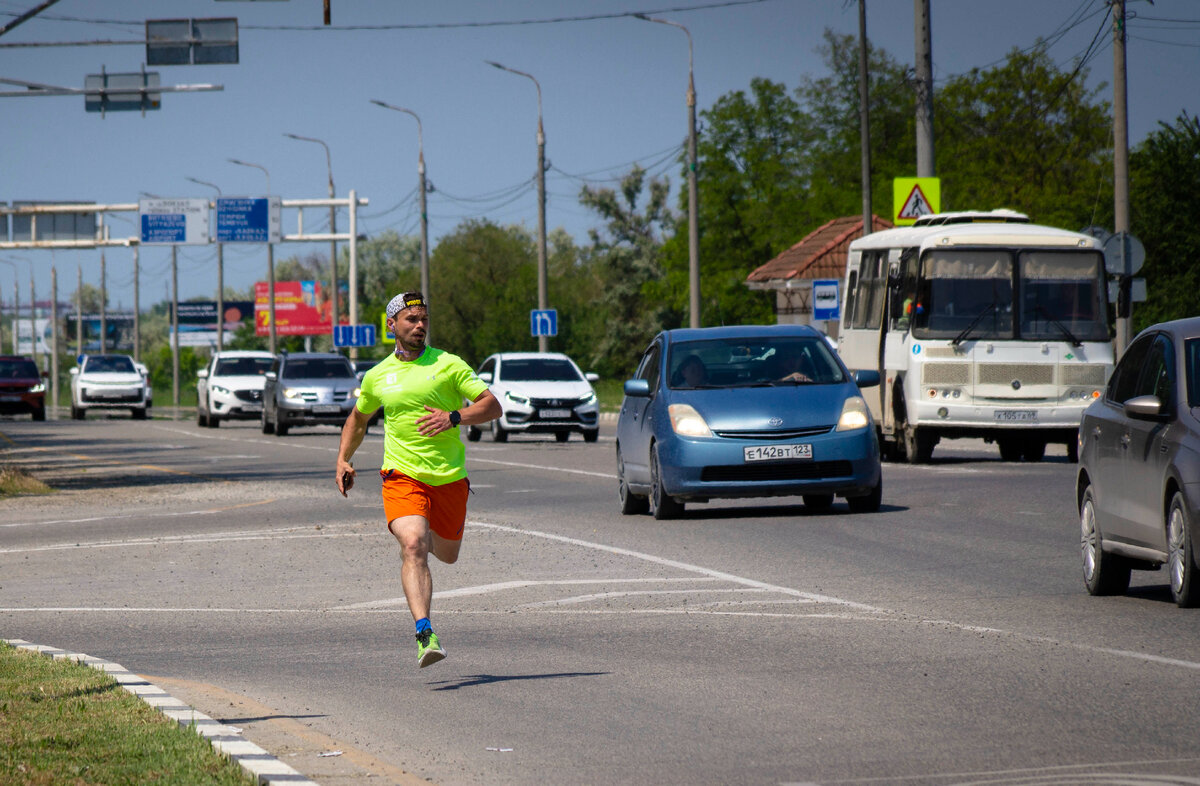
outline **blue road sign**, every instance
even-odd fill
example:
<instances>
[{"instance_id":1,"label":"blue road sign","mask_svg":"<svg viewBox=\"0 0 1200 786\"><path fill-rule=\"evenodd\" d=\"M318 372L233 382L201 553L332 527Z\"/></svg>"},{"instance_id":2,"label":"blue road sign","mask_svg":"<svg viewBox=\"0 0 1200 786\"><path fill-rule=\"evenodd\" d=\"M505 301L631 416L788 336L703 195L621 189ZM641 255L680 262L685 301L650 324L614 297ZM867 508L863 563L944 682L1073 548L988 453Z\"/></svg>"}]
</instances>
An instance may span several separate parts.
<instances>
[{"instance_id":1,"label":"blue road sign","mask_svg":"<svg viewBox=\"0 0 1200 786\"><path fill-rule=\"evenodd\" d=\"M839 320L839 282L836 278L832 280L813 280L812 287L813 319L817 321Z\"/></svg>"},{"instance_id":2,"label":"blue road sign","mask_svg":"<svg viewBox=\"0 0 1200 786\"><path fill-rule=\"evenodd\" d=\"M333 337L335 347L351 347L374 346L376 342L376 327L371 324L361 324L359 325L338 325L334 327Z\"/></svg>"},{"instance_id":3,"label":"blue road sign","mask_svg":"<svg viewBox=\"0 0 1200 786\"><path fill-rule=\"evenodd\" d=\"M557 336L557 313L555 309L545 309L543 310L535 309L531 311L531 336Z\"/></svg>"},{"instance_id":4,"label":"blue road sign","mask_svg":"<svg viewBox=\"0 0 1200 786\"><path fill-rule=\"evenodd\" d=\"M216 241L221 243L236 242L275 243L280 242L280 201L278 197L248 198L219 197L216 201Z\"/></svg>"}]
</instances>

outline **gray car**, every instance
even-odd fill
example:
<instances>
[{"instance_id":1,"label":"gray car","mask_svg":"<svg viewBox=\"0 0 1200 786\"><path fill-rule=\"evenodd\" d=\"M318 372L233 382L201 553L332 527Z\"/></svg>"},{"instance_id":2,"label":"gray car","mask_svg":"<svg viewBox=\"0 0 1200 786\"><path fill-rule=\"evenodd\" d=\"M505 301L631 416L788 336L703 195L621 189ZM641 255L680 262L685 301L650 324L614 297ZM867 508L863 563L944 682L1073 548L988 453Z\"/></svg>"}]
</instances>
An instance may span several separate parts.
<instances>
[{"instance_id":1,"label":"gray car","mask_svg":"<svg viewBox=\"0 0 1200 786\"><path fill-rule=\"evenodd\" d=\"M1081 525L1081 549L1085 584L1092 595L1121 594L1129 587L1131 570L1154 570L1166 564L1171 594L1180 607L1200 606L1200 567L1196 548L1197 528L1200 517L1200 317L1153 325L1140 333L1126 350L1111 377L1104 394L1085 410L1079 432L1079 465L1076 493Z\"/></svg>"},{"instance_id":2,"label":"gray car","mask_svg":"<svg viewBox=\"0 0 1200 786\"><path fill-rule=\"evenodd\" d=\"M349 360L337 353L283 353L275 358L271 370L267 372L263 391L262 432L284 437L292 426L334 425L341 426L356 403L360 392L359 381Z\"/></svg>"}]
</instances>

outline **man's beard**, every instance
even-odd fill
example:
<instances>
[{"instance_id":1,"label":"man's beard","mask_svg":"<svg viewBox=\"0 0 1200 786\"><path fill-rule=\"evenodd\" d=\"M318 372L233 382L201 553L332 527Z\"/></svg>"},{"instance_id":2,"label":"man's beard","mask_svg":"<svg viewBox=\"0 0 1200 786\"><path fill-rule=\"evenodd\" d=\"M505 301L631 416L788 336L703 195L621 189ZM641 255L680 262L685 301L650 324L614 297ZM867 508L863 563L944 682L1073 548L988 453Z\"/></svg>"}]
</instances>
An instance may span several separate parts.
<instances>
[{"instance_id":1,"label":"man's beard","mask_svg":"<svg viewBox=\"0 0 1200 786\"><path fill-rule=\"evenodd\" d=\"M412 354L422 352L426 347L425 337L418 339L404 339L400 340L399 345L404 354Z\"/></svg>"}]
</instances>

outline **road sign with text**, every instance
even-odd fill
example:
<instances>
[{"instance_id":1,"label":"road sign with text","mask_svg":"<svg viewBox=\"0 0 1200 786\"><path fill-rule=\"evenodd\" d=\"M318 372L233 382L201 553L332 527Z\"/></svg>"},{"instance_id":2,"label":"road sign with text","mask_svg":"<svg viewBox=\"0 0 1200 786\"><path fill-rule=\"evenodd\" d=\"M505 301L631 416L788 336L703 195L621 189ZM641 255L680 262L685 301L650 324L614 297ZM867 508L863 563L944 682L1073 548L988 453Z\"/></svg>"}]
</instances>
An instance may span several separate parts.
<instances>
[{"instance_id":1,"label":"road sign with text","mask_svg":"<svg viewBox=\"0 0 1200 786\"><path fill-rule=\"evenodd\" d=\"M221 243L236 242L277 243L281 242L281 201L279 197L249 198L219 197L216 201L216 240Z\"/></svg>"}]
</instances>

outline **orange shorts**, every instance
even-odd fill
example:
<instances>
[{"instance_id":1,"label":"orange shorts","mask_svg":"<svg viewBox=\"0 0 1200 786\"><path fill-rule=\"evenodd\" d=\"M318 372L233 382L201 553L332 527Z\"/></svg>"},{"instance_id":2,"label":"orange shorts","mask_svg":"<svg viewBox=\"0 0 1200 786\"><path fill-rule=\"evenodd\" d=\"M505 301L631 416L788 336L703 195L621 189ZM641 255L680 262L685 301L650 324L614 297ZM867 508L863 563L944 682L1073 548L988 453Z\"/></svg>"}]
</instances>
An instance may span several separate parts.
<instances>
[{"instance_id":1,"label":"orange shorts","mask_svg":"<svg viewBox=\"0 0 1200 786\"><path fill-rule=\"evenodd\" d=\"M429 523L431 530L443 539L455 541L461 540L464 530L469 483L466 478L443 485L433 486L414 479L395 470L381 470L382 488L385 516L388 523L402 516L417 515L424 517Z\"/></svg>"}]
</instances>

